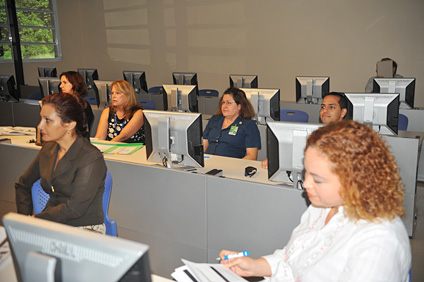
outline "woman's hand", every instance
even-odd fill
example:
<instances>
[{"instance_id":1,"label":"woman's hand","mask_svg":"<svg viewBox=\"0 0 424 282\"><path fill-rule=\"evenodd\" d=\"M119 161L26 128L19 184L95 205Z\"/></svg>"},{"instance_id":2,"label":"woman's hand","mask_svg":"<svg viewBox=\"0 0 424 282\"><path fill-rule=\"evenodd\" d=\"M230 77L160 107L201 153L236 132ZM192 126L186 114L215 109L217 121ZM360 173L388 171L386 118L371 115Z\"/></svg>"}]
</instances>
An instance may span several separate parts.
<instances>
[{"instance_id":1,"label":"woman's hand","mask_svg":"<svg viewBox=\"0 0 424 282\"><path fill-rule=\"evenodd\" d=\"M248 256L231 259L225 260L224 259L225 256L237 253L237 252L225 250L222 250L219 255L220 258L222 258L221 263L224 267L229 268L238 275L246 277L257 276L271 276L271 270L270 266L267 261L263 258L254 259Z\"/></svg>"}]
</instances>

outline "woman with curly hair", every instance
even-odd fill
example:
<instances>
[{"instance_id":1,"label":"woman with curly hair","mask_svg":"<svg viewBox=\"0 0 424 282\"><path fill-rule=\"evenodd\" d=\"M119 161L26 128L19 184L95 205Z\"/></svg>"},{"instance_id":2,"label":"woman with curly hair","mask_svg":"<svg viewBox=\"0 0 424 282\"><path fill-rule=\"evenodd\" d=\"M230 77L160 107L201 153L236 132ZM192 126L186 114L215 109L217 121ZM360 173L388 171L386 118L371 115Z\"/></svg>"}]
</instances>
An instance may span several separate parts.
<instances>
[{"instance_id":1,"label":"woman with curly hair","mask_svg":"<svg viewBox=\"0 0 424 282\"><path fill-rule=\"evenodd\" d=\"M102 140L126 142L127 143L144 143L145 141L143 109L138 103L134 89L131 84L124 80L113 81L111 85L111 102L109 107L102 111L95 138Z\"/></svg>"},{"instance_id":2,"label":"woman with curly hair","mask_svg":"<svg viewBox=\"0 0 424 282\"><path fill-rule=\"evenodd\" d=\"M384 141L369 126L353 121L341 121L320 128L311 134L307 141L304 154L305 180L303 185L312 204L302 216L300 224L295 228L289 241L284 249L275 251L274 254L255 259L247 257L224 260L223 264L242 276L266 276L271 281L407 281L411 262L411 253L409 239L404 225L400 217L404 214L403 199L403 188L395 160ZM234 252L223 250L220 255L221 258Z\"/></svg>"}]
</instances>

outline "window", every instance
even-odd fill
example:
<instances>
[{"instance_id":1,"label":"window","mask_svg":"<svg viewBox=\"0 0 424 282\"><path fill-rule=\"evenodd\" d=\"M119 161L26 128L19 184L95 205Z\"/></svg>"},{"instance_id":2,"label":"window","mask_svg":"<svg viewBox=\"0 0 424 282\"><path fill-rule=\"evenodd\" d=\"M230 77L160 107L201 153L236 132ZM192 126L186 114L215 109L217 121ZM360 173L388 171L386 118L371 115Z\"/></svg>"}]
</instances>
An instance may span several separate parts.
<instances>
[{"instance_id":1,"label":"window","mask_svg":"<svg viewBox=\"0 0 424 282\"><path fill-rule=\"evenodd\" d=\"M25 61L50 61L61 60L61 52L59 38L59 32L57 16L56 0L15 0L18 25L21 46L22 58ZM7 15L6 0L0 0L0 62L8 62L12 61L12 40L9 22Z\"/></svg>"}]
</instances>

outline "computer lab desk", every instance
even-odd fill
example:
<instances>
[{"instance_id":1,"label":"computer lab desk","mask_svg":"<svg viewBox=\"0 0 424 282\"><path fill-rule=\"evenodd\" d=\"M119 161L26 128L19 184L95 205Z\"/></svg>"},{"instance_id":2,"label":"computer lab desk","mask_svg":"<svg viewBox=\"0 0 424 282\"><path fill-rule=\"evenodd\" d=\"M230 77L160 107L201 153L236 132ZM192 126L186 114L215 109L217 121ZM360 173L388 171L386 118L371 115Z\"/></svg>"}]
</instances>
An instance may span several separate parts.
<instances>
[{"instance_id":1,"label":"computer lab desk","mask_svg":"<svg viewBox=\"0 0 424 282\"><path fill-rule=\"evenodd\" d=\"M285 246L294 227L298 225L301 215L307 208L306 197L303 192L289 185L277 184L267 180L267 170L260 168L260 162L213 156L206 159L204 168L199 169L195 172L188 172L175 169L169 169L147 161L144 148L131 155L105 155L106 164L113 177L112 193L109 210L109 216L117 221L119 237L144 243L150 245L150 259L152 272L160 276L167 277L178 267L182 265L181 258L196 262L216 262L219 252L223 249L250 251L253 258L271 253L276 249ZM16 212L14 184L29 165L40 149L33 144L26 143L34 136L12 137L12 144L0 144L0 217L11 211ZM256 167L259 171L251 178L244 177L244 168L249 165ZM204 173L214 168L223 169L223 177L205 175Z\"/></svg>"}]
</instances>

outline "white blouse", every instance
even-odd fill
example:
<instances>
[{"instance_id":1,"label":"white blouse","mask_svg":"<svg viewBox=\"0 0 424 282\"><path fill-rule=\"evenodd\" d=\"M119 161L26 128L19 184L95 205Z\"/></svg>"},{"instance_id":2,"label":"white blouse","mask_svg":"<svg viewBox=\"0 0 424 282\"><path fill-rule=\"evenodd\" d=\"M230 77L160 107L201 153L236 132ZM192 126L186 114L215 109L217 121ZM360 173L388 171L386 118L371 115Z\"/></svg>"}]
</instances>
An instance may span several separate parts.
<instances>
[{"instance_id":1,"label":"white blouse","mask_svg":"<svg viewBox=\"0 0 424 282\"><path fill-rule=\"evenodd\" d=\"M284 249L276 251L272 254L264 257L271 266L272 276L264 281L327 281L359 281L363 282L370 281L408 281L408 276L411 265L411 254L409 238L402 220L398 217L391 221L383 221L379 223L373 223L363 220L354 223L344 216L342 206L337 213L325 226L325 220L330 209L317 208L310 206L302 216L300 225L295 228L288 243Z\"/></svg>"}]
</instances>

